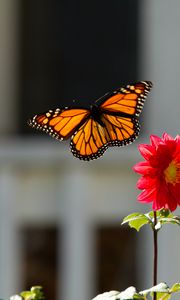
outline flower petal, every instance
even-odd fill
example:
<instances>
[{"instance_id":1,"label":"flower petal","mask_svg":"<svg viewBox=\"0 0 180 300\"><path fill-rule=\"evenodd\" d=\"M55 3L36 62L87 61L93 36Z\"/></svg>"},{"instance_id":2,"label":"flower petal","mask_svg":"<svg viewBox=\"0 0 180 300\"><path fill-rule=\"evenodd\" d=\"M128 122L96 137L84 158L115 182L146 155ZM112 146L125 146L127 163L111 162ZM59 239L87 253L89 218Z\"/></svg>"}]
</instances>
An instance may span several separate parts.
<instances>
[{"instance_id":1,"label":"flower petal","mask_svg":"<svg viewBox=\"0 0 180 300\"><path fill-rule=\"evenodd\" d=\"M178 134L175 139L169 135L165 132L162 136L162 139L152 134L150 137L152 145L143 144L139 145L139 151L146 161L137 163L133 168L134 171L142 175L144 175L137 181L137 187L142 190L142 193L138 196L138 200L143 203L153 202L152 205L154 210L158 210L162 208L168 209L174 211L180 204L180 137ZM172 180L168 180L167 174L167 170L171 170L177 173L170 174L174 176ZM175 166L175 169L170 169L171 165Z\"/></svg>"},{"instance_id":2,"label":"flower petal","mask_svg":"<svg viewBox=\"0 0 180 300\"><path fill-rule=\"evenodd\" d=\"M145 174L149 174L152 170L152 167L150 166L148 162L140 162L136 164L133 168L134 171L140 174L147 175Z\"/></svg>"},{"instance_id":3,"label":"flower petal","mask_svg":"<svg viewBox=\"0 0 180 300\"><path fill-rule=\"evenodd\" d=\"M146 160L149 160L152 156L153 155L155 154L155 150L153 146L145 144L140 144L138 147L141 154Z\"/></svg>"},{"instance_id":4,"label":"flower petal","mask_svg":"<svg viewBox=\"0 0 180 300\"><path fill-rule=\"evenodd\" d=\"M177 135L175 138L175 140L180 147L180 135Z\"/></svg>"},{"instance_id":5,"label":"flower petal","mask_svg":"<svg viewBox=\"0 0 180 300\"><path fill-rule=\"evenodd\" d=\"M168 206L167 189L167 185L165 183L161 182L157 187L156 199L155 200L153 207L153 209L158 210L162 208L167 208L168 210Z\"/></svg>"},{"instance_id":6,"label":"flower petal","mask_svg":"<svg viewBox=\"0 0 180 300\"><path fill-rule=\"evenodd\" d=\"M166 169L172 160L172 152L171 154L167 146L168 145L161 144L158 146L156 158L156 167L158 167L160 169Z\"/></svg>"},{"instance_id":7,"label":"flower petal","mask_svg":"<svg viewBox=\"0 0 180 300\"><path fill-rule=\"evenodd\" d=\"M145 189L139 196L138 194L138 199L140 202L147 203L154 201L156 194L156 189L154 188L150 189Z\"/></svg>"},{"instance_id":8,"label":"flower petal","mask_svg":"<svg viewBox=\"0 0 180 300\"><path fill-rule=\"evenodd\" d=\"M143 176L139 179L137 183L137 187L140 189L147 189L152 188L154 187L156 182L156 178L152 178L149 176L145 176L147 175Z\"/></svg>"},{"instance_id":9,"label":"flower petal","mask_svg":"<svg viewBox=\"0 0 180 300\"><path fill-rule=\"evenodd\" d=\"M173 156L177 161L178 162L180 162L180 136L176 136L175 140L176 140L177 145L176 146L176 150Z\"/></svg>"},{"instance_id":10,"label":"flower petal","mask_svg":"<svg viewBox=\"0 0 180 300\"><path fill-rule=\"evenodd\" d=\"M158 210L163 208L168 209L172 211L174 211L177 207L178 202L177 202L175 194L172 193L174 192L170 189L174 187L173 186L172 184L166 184L165 182L160 184L157 190L156 205L156 211L158 208ZM154 204L155 206L155 203ZM154 210L154 207L153 208Z\"/></svg>"},{"instance_id":11,"label":"flower petal","mask_svg":"<svg viewBox=\"0 0 180 300\"><path fill-rule=\"evenodd\" d=\"M165 142L170 141L174 141L173 137L168 134L165 132L164 132L162 136L162 138Z\"/></svg>"},{"instance_id":12,"label":"flower petal","mask_svg":"<svg viewBox=\"0 0 180 300\"><path fill-rule=\"evenodd\" d=\"M150 138L151 143L153 147L157 148L157 147L161 141L161 137L160 139L159 137L155 135L151 135Z\"/></svg>"},{"instance_id":13,"label":"flower petal","mask_svg":"<svg viewBox=\"0 0 180 300\"><path fill-rule=\"evenodd\" d=\"M180 183L178 183L175 185L169 184L169 190L171 194L171 198L172 196L180 206Z\"/></svg>"}]
</instances>

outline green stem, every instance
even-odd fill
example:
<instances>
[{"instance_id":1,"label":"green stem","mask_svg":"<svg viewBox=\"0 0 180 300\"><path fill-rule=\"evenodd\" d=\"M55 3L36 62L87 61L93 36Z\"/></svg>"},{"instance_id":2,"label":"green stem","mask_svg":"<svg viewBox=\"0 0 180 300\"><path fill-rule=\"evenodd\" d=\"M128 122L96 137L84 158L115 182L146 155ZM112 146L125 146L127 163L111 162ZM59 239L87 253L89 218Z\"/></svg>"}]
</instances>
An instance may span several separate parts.
<instances>
[{"instance_id":1,"label":"green stem","mask_svg":"<svg viewBox=\"0 0 180 300\"><path fill-rule=\"evenodd\" d=\"M156 211L154 211L154 221L153 232L154 248L154 259L153 276L153 286L157 285L157 271L158 255L158 250L157 233L157 229L156 231L155 227L157 223L157 218ZM156 300L156 293L154 293L153 298L153 300Z\"/></svg>"}]
</instances>

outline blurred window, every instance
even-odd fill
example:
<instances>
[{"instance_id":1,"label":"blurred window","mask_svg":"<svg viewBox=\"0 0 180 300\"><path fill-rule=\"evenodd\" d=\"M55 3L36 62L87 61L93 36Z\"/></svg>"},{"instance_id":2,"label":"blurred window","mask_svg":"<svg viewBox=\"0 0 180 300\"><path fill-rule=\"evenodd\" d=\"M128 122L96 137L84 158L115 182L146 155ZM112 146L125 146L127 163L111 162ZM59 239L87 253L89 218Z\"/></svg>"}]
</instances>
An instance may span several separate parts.
<instances>
[{"instance_id":1,"label":"blurred window","mask_svg":"<svg viewBox=\"0 0 180 300\"><path fill-rule=\"evenodd\" d=\"M56 300L57 298L57 270L59 259L57 259L57 247L60 245L58 240L59 236L58 231L56 227L34 227L26 227L22 229L22 249L23 253L22 270L23 285L23 290L27 290L32 286L38 285L42 286L47 299ZM60 286L60 280L58 277L58 291Z\"/></svg>"},{"instance_id":2,"label":"blurred window","mask_svg":"<svg viewBox=\"0 0 180 300\"><path fill-rule=\"evenodd\" d=\"M119 227L105 226L97 229L96 234L96 240L97 266L96 270L97 284L97 294L107 291L113 290L117 290L121 291L124 290L131 285L133 286L137 286L137 281L136 258L137 240L135 234L132 230L124 229Z\"/></svg>"},{"instance_id":3,"label":"blurred window","mask_svg":"<svg viewBox=\"0 0 180 300\"><path fill-rule=\"evenodd\" d=\"M110 1L98 0L100 1L68 0L39 0L25 1L21 0L21 27L20 75L20 100L19 133L33 133L26 125L26 119L37 113L43 112L51 108L71 105L75 99L75 105L86 106L107 92L115 89L125 83L135 82L138 78L138 1L131 0L121 1L114 0Z\"/></svg>"}]
</instances>

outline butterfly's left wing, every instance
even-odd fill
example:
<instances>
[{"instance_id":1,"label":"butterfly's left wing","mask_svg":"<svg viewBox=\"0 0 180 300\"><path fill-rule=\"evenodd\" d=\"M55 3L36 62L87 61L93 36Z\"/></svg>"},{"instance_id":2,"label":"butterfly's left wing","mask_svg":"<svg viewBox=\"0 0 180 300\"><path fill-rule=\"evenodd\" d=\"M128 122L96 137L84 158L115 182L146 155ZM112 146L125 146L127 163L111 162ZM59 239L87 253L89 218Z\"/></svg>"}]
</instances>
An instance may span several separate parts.
<instances>
[{"instance_id":1,"label":"butterfly's left wing","mask_svg":"<svg viewBox=\"0 0 180 300\"><path fill-rule=\"evenodd\" d=\"M34 128L39 129L49 134L53 137L59 140L65 140L69 138L77 129L88 117L90 113L90 110L86 109L76 108L63 108L65 109L60 109L50 110L44 113L36 115L31 119L28 122L29 125Z\"/></svg>"}]
</instances>

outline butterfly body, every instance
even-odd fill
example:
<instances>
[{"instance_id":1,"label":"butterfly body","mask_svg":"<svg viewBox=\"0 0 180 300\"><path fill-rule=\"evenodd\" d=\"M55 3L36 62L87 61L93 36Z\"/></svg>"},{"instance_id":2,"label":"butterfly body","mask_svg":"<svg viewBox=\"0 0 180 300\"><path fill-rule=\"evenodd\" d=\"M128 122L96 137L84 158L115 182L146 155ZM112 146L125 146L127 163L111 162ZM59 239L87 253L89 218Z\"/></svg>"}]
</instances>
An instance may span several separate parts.
<instances>
[{"instance_id":1,"label":"butterfly body","mask_svg":"<svg viewBox=\"0 0 180 300\"><path fill-rule=\"evenodd\" d=\"M103 127L105 126L103 122L102 123L101 114L102 113L100 108L96 105L91 105L90 108L90 117L95 121L101 125Z\"/></svg>"},{"instance_id":2,"label":"butterfly body","mask_svg":"<svg viewBox=\"0 0 180 300\"><path fill-rule=\"evenodd\" d=\"M140 128L138 117L142 110L145 99L152 86L152 83L148 81L142 81L132 85L128 85L115 91L112 93L107 93L88 108L60 108L46 112L42 114L36 115L28 121L28 124L34 128L42 130L59 140L65 140L71 137L70 147L71 151L75 157L84 160L92 160L102 156L107 148L113 146L122 146L133 142L138 136Z\"/></svg>"}]
</instances>

